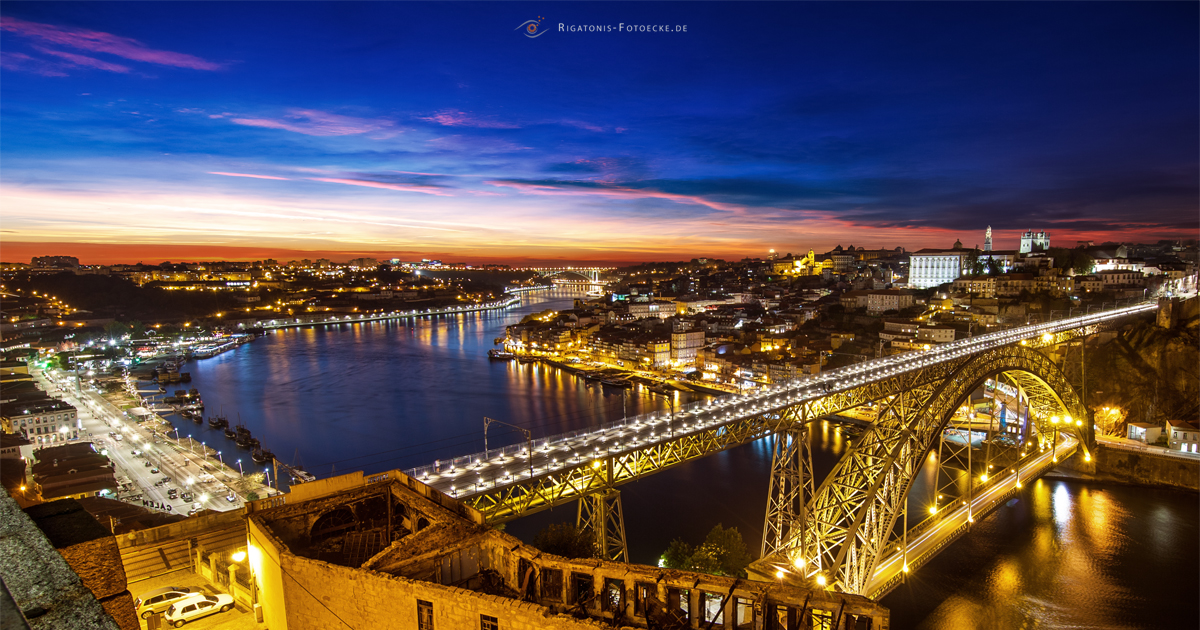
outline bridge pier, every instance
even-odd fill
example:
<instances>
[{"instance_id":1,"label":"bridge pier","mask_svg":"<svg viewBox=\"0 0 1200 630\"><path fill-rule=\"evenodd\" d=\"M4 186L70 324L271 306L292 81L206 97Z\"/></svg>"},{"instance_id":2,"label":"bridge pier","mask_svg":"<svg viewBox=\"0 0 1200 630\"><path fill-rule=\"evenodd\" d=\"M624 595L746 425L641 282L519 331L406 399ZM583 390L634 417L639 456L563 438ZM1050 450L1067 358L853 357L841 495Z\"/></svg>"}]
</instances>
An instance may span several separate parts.
<instances>
[{"instance_id":1,"label":"bridge pier","mask_svg":"<svg viewBox=\"0 0 1200 630\"><path fill-rule=\"evenodd\" d=\"M580 498L577 517L577 529L582 530L591 530L599 557L611 561L628 562L628 557L622 505L619 491L611 488L606 491L597 492Z\"/></svg>"},{"instance_id":2,"label":"bridge pier","mask_svg":"<svg viewBox=\"0 0 1200 630\"><path fill-rule=\"evenodd\" d=\"M767 557L785 549L792 540L801 540L800 557L809 558L807 546L809 539L806 535L807 519L807 500L813 496L813 476L807 423L796 423L775 434L770 485L764 526L761 556Z\"/></svg>"}]
</instances>

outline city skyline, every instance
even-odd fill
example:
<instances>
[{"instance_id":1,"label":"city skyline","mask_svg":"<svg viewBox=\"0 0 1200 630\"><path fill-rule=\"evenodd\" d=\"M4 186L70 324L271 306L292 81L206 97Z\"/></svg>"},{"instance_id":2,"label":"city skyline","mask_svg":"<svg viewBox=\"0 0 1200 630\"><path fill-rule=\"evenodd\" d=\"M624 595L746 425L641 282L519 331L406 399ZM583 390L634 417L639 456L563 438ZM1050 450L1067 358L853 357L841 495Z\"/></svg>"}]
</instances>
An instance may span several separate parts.
<instances>
[{"instance_id":1,"label":"city skyline","mask_svg":"<svg viewBox=\"0 0 1200 630\"><path fill-rule=\"evenodd\" d=\"M632 262L709 256L728 259L847 246L920 248L983 245L983 226L993 225L996 249L1013 249L1024 230L1048 230L1054 244L1194 238L1197 232L1198 47L1195 4L951 5L754 5L320 4L13 3L0 10L4 36L0 151L4 260L16 262L38 255L73 255L90 264L191 259L429 257L476 262ZM526 37L518 25L541 16L539 37ZM665 25L667 32L642 32L640 25Z\"/></svg>"}]
</instances>

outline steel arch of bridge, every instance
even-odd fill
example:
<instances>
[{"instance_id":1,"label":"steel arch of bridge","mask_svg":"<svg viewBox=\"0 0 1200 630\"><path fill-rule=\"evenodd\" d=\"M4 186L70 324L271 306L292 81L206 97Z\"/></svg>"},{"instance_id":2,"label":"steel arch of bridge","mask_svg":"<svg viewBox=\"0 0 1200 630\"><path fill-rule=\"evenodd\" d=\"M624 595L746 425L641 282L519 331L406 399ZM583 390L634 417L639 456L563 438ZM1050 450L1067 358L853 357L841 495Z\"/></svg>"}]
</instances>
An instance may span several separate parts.
<instances>
[{"instance_id":1,"label":"steel arch of bridge","mask_svg":"<svg viewBox=\"0 0 1200 630\"><path fill-rule=\"evenodd\" d=\"M831 588L862 595L886 547L915 477L931 450L938 448L943 432L953 415L973 391L1001 373L1017 383L1028 399L1031 420L1040 425L1052 415L1065 413L1092 425L1077 392L1050 357L1026 345L1009 345L949 361L900 378L908 382L894 394L877 397L882 406L879 416L812 494L804 493L812 484L811 462L802 448L777 447L776 454L791 458L774 464L765 535L763 564L786 564L807 577L823 576ZM798 433L816 418L798 407L783 414L793 427L780 429ZM807 443L807 436L797 435L786 440L790 445ZM1081 442L1090 445L1089 435L1083 435Z\"/></svg>"}]
</instances>

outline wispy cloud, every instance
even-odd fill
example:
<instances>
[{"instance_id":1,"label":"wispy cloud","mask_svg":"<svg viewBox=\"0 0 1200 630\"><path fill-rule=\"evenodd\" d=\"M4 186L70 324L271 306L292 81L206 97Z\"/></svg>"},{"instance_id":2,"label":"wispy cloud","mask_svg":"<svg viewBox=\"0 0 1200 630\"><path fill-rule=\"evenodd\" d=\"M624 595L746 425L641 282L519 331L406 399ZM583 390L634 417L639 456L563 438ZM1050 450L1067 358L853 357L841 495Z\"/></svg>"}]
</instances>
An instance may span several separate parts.
<instances>
[{"instance_id":1,"label":"wispy cloud","mask_svg":"<svg viewBox=\"0 0 1200 630\"><path fill-rule=\"evenodd\" d=\"M0 68L10 71L28 72L50 77L64 77L69 76L64 71L61 64L34 58L26 54L14 52L0 52Z\"/></svg>"},{"instance_id":2,"label":"wispy cloud","mask_svg":"<svg viewBox=\"0 0 1200 630\"><path fill-rule=\"evenodd\" d=\"M428 117L421 117L420 119L445 126L502 129L517 129L521 126L513 123L491 120L477 117L467 112L446 110Z\"/></svg>"},{"instance_id":3,"label":"wispy cloud","mask_svg":"<svg viewBox=\"0 0 1200 630\"><path fill-rule=\"evenodd\" d=\"M122 65L107 62L87 56L52 49L40 46L33 47L40 52L60 58L72 65L82 67L86 67L118 73L130 73L130 68Z\"/></svg>"},{"instance_id":4,"label":"wispy cloud","mask_svg":"<svg viewBox=\"0 0 1200 630\"><path fill-rule=\"evenodd\" d=\"M0 17L0 29L26 37L54 44L93 52L110 54L127 59L160 65L200 70L214 71L223 69L225 65L187 54L153 49L136 40L103 32L31 22L11 17Z\"/></svg>"},{"instance_id":5,"label":"wispy cloud","mask_svg":"<svg viewBox=\"0 0 1200 630\"><path fill-rule=\"evenodd\" d=\"M383 132L393 135L400 132L393 121L382 119L372 119L348 116L315 110L294 108L288 110L287 114L281 118L231 118L232 122L242 125L285 130L312 136L341 136Z\"/></svg>"},{"instance_id":6,"label":"wispy cloud","mask_svg":"<svg viewBox=\"0 0 1200 630\"><path fill-rule=\"evenodd\" d=\"M308 178L315 181L393 190L443 196L451 196L451 193L443 190L439 187L416 184L406 184L382 182L361 179L341 178Z\"/></svg>"},{"instance_id":7,"label":"wispy cloud","mask_svg":"<svg viewBox=\"0 0 1200 630\"><path fill-rule=\"evenodd\" d=\"M583 181L531 180L501 179L484 182L491 185L509 187L528 194L547 195L589 195L625 199L662 199L686 204L699 205L725 212L741 212L745 206L714 201L701 196L673 193L652 189L631 187L600 182Z\"/></svg>"},{"instance_id":8,"label":"wispy cloud","mask_svg":"<svg viewBox=\"0 0 1200 630\"><path fill-rule=\"evenodd\" d=\"M599 133L607 131L604 127L586 122L577 120L566 119L561 121L561 124Z\"/></svg>"},{"instance_id":9,"label":"wispy cloud","mask_svg":"<svg viewBox=\"0 0 1200 630\"><path fill-rule=\"evenodd\" d=\"M273 176L253 174L226 172L209 172L209 174L233 177L239 177L274 180L288 180L289 178Z\"/></svg>"}]
</instances>

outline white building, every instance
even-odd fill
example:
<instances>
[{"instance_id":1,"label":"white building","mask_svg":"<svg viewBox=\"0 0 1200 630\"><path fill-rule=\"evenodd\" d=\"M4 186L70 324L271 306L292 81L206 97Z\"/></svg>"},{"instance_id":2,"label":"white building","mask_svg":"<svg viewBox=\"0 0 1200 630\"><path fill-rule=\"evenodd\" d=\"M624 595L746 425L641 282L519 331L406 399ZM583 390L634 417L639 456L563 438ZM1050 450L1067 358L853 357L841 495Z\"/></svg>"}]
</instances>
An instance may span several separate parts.
<instances>
[{"instance_id":1,"label":"white building","mask_svg":"<svg viewBox=\"0 0 1200 630\"><path fill-rule=\"evenodd\" d=\"M964 274L964 267L969 251L962 249L961 243L956 242L956 247L949 249L923 249L910 255L908 287L918 289L922 289L934 287L952 282Z\"/></svg>"},{"instance_id":2,"label":"white building","mask_svg":"<svg viewBox=\"0 0 1200 630\"><path fill-rule=\"evenodd\" d=\"M1035 232L1031 231L1027 231L1026 233L1022 234L1019 252L1025 254L1037 251L1044 251L1050 247L1049 233L1044 231Z\"/></svg>"},{"instance_id":3,"label":"white building","mask_svg":"<svg viewBox=\"0 0 1200 630\"><path fill-rule=\"evenodd\" d=\"M705 341L705 331L701 329L672 332L670 346L670 360L672 364L680 367L695 366L701 356Z\"/></svg>"},{"instance_id":4,"label":"white building","mask_svg":"<svg viewBox=\"0 0 1200 630\"><path fill-rule=\"evenodd\" d=\"M1195 453L1200 452L1200 430L1193 424L1189 422L1180 420L1170 420L1167 422L1169 433L1168 439L1170 449L1185 452Z\"/></svg>"},{"instance_id":5,"label":"white building","mask_svg":"<svg viewBox=\"0 0 1200 630\"><path fill-rule=\"evenodd\" d=\"M24 404L15 402L10 404L13 409L6 415L14 433L21 433L34 444L41 445L59 443L78 438L80 430L77 411L72 405L60 400L50 400Z\"/></svg>"}]
</instances>

